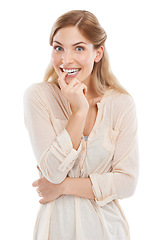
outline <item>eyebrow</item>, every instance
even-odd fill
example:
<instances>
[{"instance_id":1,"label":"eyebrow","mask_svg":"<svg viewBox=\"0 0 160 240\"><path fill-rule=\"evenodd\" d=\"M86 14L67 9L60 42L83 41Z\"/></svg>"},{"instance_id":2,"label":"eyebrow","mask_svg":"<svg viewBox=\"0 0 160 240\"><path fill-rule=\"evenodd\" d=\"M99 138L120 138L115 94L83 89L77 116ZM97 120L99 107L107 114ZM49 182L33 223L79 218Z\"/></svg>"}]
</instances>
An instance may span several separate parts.
<instances>
[{"instance_id":1,"label":"eyebrow","mask_svg":"<svg viewBox=\"0 0 160 240\"><path fill-rule=\"evenodd\" d=\"M86 45L88 44L82 41L80 42L78 42L72 45L73 46L75 46L81 44L86 44ZM63 46L63 44L61 44L61 43L57 41L53 41L53 44L55 42L60 45Z\"/></svg>"}]
</instances>

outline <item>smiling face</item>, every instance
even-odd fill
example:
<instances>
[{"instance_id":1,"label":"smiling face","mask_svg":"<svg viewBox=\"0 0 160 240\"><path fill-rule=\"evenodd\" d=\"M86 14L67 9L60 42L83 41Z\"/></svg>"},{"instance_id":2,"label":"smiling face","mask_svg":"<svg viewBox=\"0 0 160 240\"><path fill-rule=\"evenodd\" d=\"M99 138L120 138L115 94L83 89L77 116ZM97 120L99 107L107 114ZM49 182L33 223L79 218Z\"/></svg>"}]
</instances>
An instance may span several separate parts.
<instances>
[{"instance_id":1,"label":"smiling face","mask_svg":"<svg viewBox=\"0 0 160 240\"><path fill-rule=\"evenodd\" d=\"M55 35L53 39L52 62L53 66L55 70L58 75L59 76L62 71L67 71L68 73L65 80L68 84L72 78L75 77L80 81L85 83L87 86L89 83L91 78L91 74L94 64L94 62L98 62L101 58L102 56L103 48L99 49L100 50L95 50L93 45L88 39L84 37L78 29L77 27L71 27L73 26L69 27L61 28Z\"/></svg>"}]
</instances>

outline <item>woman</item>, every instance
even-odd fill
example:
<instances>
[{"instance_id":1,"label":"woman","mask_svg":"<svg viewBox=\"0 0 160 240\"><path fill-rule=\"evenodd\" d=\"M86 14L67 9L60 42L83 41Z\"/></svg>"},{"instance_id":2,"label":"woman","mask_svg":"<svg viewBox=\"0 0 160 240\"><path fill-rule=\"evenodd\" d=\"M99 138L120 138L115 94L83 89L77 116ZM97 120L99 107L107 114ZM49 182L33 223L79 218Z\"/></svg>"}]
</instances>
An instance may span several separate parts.
<instances>
[{"instance_id":1,"label":"woman","mask_svg":"<svg viewBox=\"0 0 160 240\"><path fill-rule=\"evenodd\" d=\"M24 96L24 111L25 123L28 130L34 153L37 161L40 178L32 184L36 189L42 199L34 230L34 240L41 240L86 240L114 240L130 239L127 221L117 200L129 197L135 192L138 175L138 158L137 125L135 106L133 99L118 82L110 70L108 56L105 47L106 34L94 15L87 11L75 10L66 13L59 17L51 30L50 43L52 49L51 61L45 75L44 81L40 83L34 83L26 89Z\"/></svg>"}]
</instances>

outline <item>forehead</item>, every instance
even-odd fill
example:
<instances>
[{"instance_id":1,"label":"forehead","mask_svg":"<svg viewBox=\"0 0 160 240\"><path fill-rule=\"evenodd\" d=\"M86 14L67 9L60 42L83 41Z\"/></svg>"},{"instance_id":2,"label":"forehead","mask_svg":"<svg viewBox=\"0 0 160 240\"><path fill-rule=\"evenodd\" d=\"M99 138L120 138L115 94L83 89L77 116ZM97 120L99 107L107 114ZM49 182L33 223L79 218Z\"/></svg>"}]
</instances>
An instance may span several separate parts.
<instances>
[{"instance_id":1,"label":"forehead","mask_svg":"<svg viewBox=\"0 0 160 240\"><path fill-rule=\"evenodd\" d=\"M80 31L77 27L71 26L70 27L66 27L59 29L53 38L53 41L58 41L65 44L71 45L75 43L76 42L84 42L88 44L92 44L91 43Z\"/></svg>"}]
</instances>

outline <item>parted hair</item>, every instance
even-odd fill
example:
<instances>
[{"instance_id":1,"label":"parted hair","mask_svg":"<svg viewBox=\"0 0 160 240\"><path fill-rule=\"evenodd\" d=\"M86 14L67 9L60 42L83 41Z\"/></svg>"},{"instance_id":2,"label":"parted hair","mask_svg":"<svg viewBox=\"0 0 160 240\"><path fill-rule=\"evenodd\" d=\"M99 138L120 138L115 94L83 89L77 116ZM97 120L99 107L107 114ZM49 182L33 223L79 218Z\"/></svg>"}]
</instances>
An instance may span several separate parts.
<instances>
[{"instance_id":1,"label":"parted hair","mask_svg":"<svg viewBox=\"0 0 160 240\"><path fill-rule=\"evenodd\" d=\"M105 42L107 38L107 35L105 31L101 26L98 20L93 13L83 10L72 10L60 16L56 21L53 26L51 30L49 41L50 45L53 46L53 39L58 30L62 28L72 26L76 26L84 37L86 37L93 45L96 50L101 46L104 48L103 55L99 62L95 62L93 67L92 74L92 85L95 91L99 96L105 93L106 89L111 88L123 93L129 94L121 85L111 70L109 62L109 57L105 46ZM45 73L43 81L46 82L54 82L59 88L58 80L58 76L53 67L51 61L50 62Z\"/></svg>"}]
</instances>

